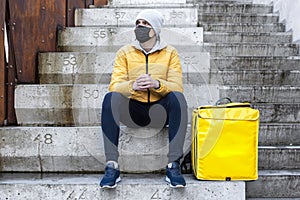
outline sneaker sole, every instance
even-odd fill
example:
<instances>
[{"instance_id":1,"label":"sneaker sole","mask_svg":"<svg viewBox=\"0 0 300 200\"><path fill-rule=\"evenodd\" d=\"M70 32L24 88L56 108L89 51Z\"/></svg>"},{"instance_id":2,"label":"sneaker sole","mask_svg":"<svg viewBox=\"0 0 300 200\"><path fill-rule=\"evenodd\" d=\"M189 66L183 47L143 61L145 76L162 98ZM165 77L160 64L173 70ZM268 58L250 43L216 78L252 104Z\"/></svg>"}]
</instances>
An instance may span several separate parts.
<instances>
[{"instance_id":1,"label":"sneaker sole","mask_svg":"<svg viewBox=\"0 0 300 200\"><path fill-rule=\"evenodd\" d=\"M117 187L117 182L118 184L121 180L121 179L119 176L116 180L116 182L113 186L105 185L99 187L102 189L112 189Z\"/></svg>"},{"instance_id":2,"label":"sneaker sole","mask_svg":"<svg viewBox=\"0 0 300 200\"><path fill-rule=\"evenodd\" d=\"M169 178L166 176L165 181L168 182L170 187L173 188L183 188L187 186L183 185L172 185L172 184Z\"/></svg>"}]
</instances>

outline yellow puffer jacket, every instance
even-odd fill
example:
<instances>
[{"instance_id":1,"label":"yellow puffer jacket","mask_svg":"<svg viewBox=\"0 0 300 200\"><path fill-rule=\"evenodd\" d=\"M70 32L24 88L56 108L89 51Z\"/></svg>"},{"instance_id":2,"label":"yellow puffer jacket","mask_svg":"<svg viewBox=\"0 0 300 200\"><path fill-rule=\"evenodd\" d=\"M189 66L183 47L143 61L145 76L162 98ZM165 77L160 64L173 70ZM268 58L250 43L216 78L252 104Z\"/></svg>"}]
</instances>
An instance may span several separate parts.
<instances>
[{"instance_id":1,"label":"yellow puffer jacket","mask_svg":"<svg viewBox=\"0 0 300 200\"><path fill-rule=\"evenodd\" d=\"M132 45L126 45L119 50L116 55L114 66L109 89L112 92L117 92L121 93L129 98L134 99L141 102L154 102L160 99L172 91L184 92L183 91L182 74L182 70L180 61L177 50L173 47L169 45L163 48L152 53L146 55L140 50L136 48ZM151 89L147 91L134 91L132 88L132 84L140 74L150 74L152 78L156 79L160 81L160 88L156 89Z\"/></svg>"}]
</instances>

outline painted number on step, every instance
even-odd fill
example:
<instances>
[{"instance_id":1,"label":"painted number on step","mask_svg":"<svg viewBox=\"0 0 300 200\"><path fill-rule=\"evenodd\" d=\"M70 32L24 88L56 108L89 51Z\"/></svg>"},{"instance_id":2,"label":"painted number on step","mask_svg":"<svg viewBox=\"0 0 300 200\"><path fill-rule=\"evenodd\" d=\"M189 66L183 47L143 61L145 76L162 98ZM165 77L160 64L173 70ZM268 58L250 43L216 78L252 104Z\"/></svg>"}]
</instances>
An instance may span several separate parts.
<instances>
[{"instance_id":1,"label":"painted number on step","mask_svg":"<svg viewBox=\"0 0 300 200\"><path fill-rule=\"evenodd\" d=\"M34 140L34 141L38 141L42 142L46 144L52 144L53 142L53 138L52 134L45 134L44 136L40 136L42 135L40 134L36 136Z\"/></svg>"},{"instance_id":2,"label":"painted number on step","mask_svg":"<svg viewBox=\"0 0 300 200\"><path fill-rule=\"evenodd\" d=\"M97 39L101 38L102 39L110 37L116 34L117 34L117 32L115 28L108 28L107 30L105 29L98 30L94 31L94 33L93 37Z\"/></svg>"},{"instance_id":3,"label":"painted number on step","mask_svg":"<svg viewBox=\"0 0 300 200\"><path fill-rule=\"evenodd\" d=\"M177 12L173 10L170 14L170 17L173 18L184 18L185 17L184 12Z\"/></svg>"},{"instance_id":4,"label":"painted number on step","mask_svg":"<svg viewBox=\"0 0 300 200\"><path fill-rule=\"evenodd\" d=\"M72 56L68 56L64 57L63 64L66 65L74 65L72 66L77 65L77 58L76 57L71 55Z\"/></svg>"},{"instance_id":5,"label":"painted number on step","mask_svg":"<svg viewBox=\"0 0 300 200\"><path fill-rule=\"evenodd\" d=\"M100 91L98 90L87 89L85 90L84 91L84 96L82 97L87 98L92 98L96 99L99 98L100 94Z\"/></svg>"},{"instance_id":6,"label":"painted number on step","mask_svg":"<svg viewBox=\"0 0 300 200\"><path fill-rule=\"evenodd\" d=\"M122 12L119 11L115 12L115 18L118 19L123 18L125 16L126 12Z\"/></svg>"},{"instance_id":7,"label":"painted number on step","mask_svg":"<svg viewBox=\"0 0 300 200\"><path fill-rule=\"evenodd\" d=\"M98 30L94 31L94 38L106 38L107 36L107 31L102 29L103 30Z\"/></svg>"},{"instance_id":8,"label":"painted number on step","mask_svg":"<svg viewBox=\"0 0 300 200\"><path fill-rule=\"evenodd\" d=\"M162 190L157 189L153 194L150 199L152 200L167 199L171 197L171 190L168 188L166 188Z\"/></svg>"}]
</instances>

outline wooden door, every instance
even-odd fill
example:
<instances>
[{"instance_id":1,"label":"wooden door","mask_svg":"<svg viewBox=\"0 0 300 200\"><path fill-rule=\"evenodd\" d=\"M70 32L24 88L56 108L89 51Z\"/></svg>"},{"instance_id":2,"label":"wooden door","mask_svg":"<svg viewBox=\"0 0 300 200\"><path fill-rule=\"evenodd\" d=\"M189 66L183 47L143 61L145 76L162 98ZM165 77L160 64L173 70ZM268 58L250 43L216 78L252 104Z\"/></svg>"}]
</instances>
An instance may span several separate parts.
<instances>
[{"instance_id":1,"label":"wooden door","mask_svg":"<svg viewBox=\"0 0 300 200\"><path fill-rule=\"evenodd\" d=\"M74 26L74 12L76 8L83 8L96 4L95 6L100 6L108 2L105 0L98 0L94 2L94 0L0 0L0 13L1 27L2 29L5 18L8 25L9 59L8 64L6 69L4 51L4 47L1 42L0 47L0 127L5 119L8 125L13 125L17 124L14 107L14 91L17 84L39 84L38 69L38 53L43 52L52 52L57 51L57 31L68 26ZM0 41L3 41L3 30L0 34Z\"/></svg>"},{"instance_id":2,"label":"wooden door","mask_svg":"<svg viewBox=\"0 0 300 200\"><path fill-rule=\"evenodd\" d=\"M5 19L6 1L2 0L0 2L0 30L1 28L0 33L0 126L2 126L4 125L4 121L6 118L6 73L5 53L4 42L4 31Z\"/></svg>"},{"instance_id":3,"label":"wooden door","mask_svg":"<svg viewBox=\"0 0 300 200\"><path fill-rule=\"evenodd\" d=\"M37 55L39 52L52 51L56 51L57 41L57 28L65 26L66 14L66 5L65 1L59 0L9 0L10 23L11 41L10 41L13 46L13 53L14 51L17 79L18 83L38 83Z\"/></svg>"}]
</instances>

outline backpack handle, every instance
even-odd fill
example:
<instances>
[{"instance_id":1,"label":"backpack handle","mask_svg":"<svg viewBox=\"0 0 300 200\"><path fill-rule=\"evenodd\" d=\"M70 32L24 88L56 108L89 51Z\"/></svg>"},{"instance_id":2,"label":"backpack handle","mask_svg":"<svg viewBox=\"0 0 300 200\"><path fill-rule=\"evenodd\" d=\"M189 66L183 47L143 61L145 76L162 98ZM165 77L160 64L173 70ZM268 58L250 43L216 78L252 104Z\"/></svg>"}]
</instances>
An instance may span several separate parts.
<instances>
[{"instance_id":1,"label":"backpack handle","mask_svg":"<svg viewBox=\"0 0 300 200\"><path fill-rule=\"evenodd\" d=\"M225 98L221 98L214 104L216 105L220 105L230 103L232 103L232 100L228 97L223 97Z\"/></svg>"}]
</instances>

